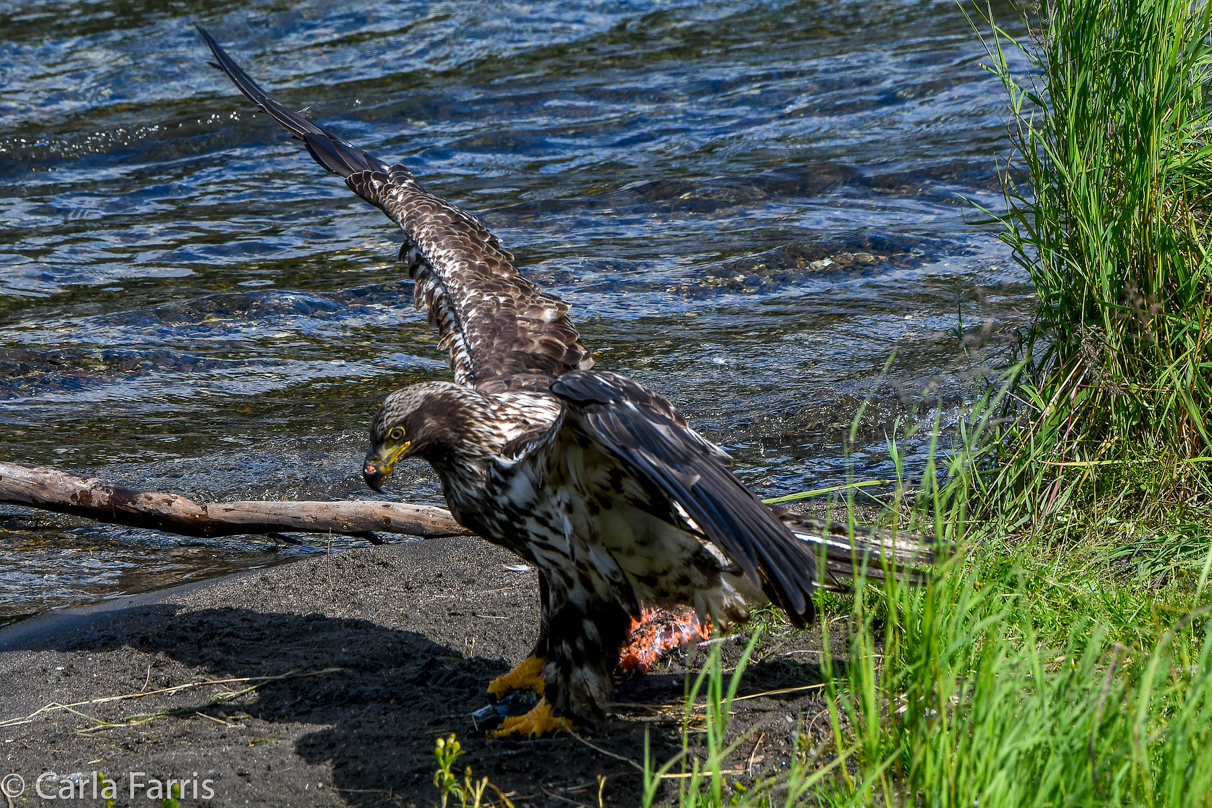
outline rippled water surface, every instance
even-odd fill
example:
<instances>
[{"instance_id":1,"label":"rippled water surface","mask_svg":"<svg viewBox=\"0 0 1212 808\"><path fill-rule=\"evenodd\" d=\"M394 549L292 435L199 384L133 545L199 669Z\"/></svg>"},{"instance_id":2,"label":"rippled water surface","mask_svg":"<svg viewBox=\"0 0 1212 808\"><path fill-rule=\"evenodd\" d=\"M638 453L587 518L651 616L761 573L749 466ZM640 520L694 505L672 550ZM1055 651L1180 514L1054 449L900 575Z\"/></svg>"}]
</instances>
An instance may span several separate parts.
<instances>
[{"instance_id":1,"label":"rippled water surface","mask_svg":"<svg viewBox=\"0 0 1212 808\"><path fill-rule=\"evenodd\" d=\"M193 23L205 24L248 71L283 101L384 159L405 161L427 187L482 215L537 282L566 298L601 367L624 372L668 395L709 435L737 455L740 476L767 496L838 482L844 476L843 435L864 397L873 396L856 460L860 476L887 476L883 434L922 397L954 407L1032 308L1030 287L961 196L996 206L995 158L1003 151L1000 88L979 68L980 45L953 2L567 2L169 2L65 0L0 4L0 460L49 464L206 499L369 497L357 474L369 418L387 391L450 373L394 259L400 236L210 68ZM264 539L188 540L0 507L0 619L324 551L323 539L279 553ZM392 493L416 501L442 501L427 466L399 472Z\"/></svg>"}]
</instances>

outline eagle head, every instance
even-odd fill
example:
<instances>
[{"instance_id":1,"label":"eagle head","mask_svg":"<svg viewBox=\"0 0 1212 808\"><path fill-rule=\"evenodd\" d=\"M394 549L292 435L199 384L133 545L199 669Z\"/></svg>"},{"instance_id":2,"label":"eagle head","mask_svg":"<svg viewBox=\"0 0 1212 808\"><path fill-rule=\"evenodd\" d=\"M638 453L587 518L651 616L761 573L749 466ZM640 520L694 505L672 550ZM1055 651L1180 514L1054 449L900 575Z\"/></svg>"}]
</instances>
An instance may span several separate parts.
<instances>
[{"instance_id":1,"label":"eagle head","mask_svg":"<svg viewBox=\"0 0 1212 808\"><path fill-rule=\"evenodd\" d=\"M477 399L483 396L476 391L444 382L428 382L401 389L388 396L378 410L370 429L370 445L363 468L363 477L369 487L378 492L398 460L414 456L433 461L455 452L468 439L466 425L478 416Z\"/></svg>"}]
</instances>

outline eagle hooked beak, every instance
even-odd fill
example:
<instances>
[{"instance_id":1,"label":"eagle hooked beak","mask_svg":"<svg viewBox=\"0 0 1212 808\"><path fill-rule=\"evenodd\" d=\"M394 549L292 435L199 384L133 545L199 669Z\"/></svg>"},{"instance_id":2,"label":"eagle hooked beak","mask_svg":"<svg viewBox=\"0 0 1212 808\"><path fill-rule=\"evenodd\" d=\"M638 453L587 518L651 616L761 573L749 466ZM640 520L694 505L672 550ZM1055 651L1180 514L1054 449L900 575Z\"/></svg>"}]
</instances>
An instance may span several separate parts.
<instances>
[{"instance_id":1,"label":"eagle hooked beak","mask_svg":"<svg viewBox=\"0 0 1212 808\"><path fill-rule=\"evenodd\" d=\"M372 448L367 454L363 470L363 478L367 485L376 492L381 492L383 483L391 473L395 463L408 449L411 444L410 440L404 442L392 448L384 457L383 453Z\"/></svg>"}]
</instances>

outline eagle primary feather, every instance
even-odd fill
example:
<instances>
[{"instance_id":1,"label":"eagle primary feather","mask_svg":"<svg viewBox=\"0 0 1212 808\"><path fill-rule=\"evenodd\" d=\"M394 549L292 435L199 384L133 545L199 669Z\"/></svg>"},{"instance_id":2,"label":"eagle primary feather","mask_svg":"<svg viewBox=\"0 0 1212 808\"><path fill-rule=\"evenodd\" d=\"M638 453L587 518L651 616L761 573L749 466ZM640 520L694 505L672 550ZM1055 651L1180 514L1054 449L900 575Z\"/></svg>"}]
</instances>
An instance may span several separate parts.
<instances>
[{"instance_id":1,"label":"eagle primary feather","mask_svg":"<svg viewBox=\"0 0 1212 808\"><path fill-rule=\"evenodd\" d=\"M537 733L559 727L559 715L584 720L601 716L609 702L612 674L633 617L639 619L643 603L691 605L720 625L747 618L749 604L769 596L801 626L814 618L812 593L818 577L813 547L823 548L828 570L844 574L860 561L852 544L824 536L818 525L796 534L729 472L727 454L694 432L669 401L620 375L596 370L568 315L568 306L522 277L509 254L479 220L423 189L404 165L389 165L319 127L273 100L202 30L219 66L244 95L301 140L317 162L342 177L353 191L382 210L405 231L401 258L416 282L415 296L448 349L456 383L426 382L390 394L374 419L364 475L376 490L398 459L415 456L429 461L438 474L451 512L461 524L530 561L539 569L542 627L533 658L492 688L514 686L526 676L544 695L539 707L513 728Z\"/></svg>"},{"instance_id":2,"label":"eagle primary feather","mask_svg":"<svg viewBox=\"0 0 1212 808\"><path fill-rule=\"evenodd\" d=\"M589 369L594 363L570 320L566 302L542 292L517 271L512 256L477 218L421 188L405 165L389 165L319 127L272 99L228 56L206 30L199 29L221 69L247 98L302 141L316 162L342 177L357 195L381 209L404 230L405 241L400 254L416 284L415 296L418 307L428 312L431 324L438 328L442 346L449 349L456 382L489 390L522 389L545 390L551 378L571 369Z\"/></svg>"}]
</instances>

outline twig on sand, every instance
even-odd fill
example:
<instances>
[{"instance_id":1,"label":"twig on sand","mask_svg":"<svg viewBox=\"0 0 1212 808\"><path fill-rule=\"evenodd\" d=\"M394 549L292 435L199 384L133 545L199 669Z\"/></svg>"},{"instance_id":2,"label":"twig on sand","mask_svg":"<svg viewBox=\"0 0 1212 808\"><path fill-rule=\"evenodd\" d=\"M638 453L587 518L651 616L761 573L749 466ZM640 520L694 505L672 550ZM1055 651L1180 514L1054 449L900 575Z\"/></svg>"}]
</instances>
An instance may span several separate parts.
<instances>
[{"instance_id":1,"label":"twig on sand","mask_svg":"<svg viewBox=\"0 0 1212 808\"><path fill-rule=\"evenodd\" d=\"M688 779L696 776L701 777L712 777L718 772L712 771L701 771L697 772L666 773L658 776L663 779ZM717 774L733 776L743 774L743 770L739 769L722 769Z\"/></svg>"},{"instance_id":2,"label":"twig on sand","mask_svg":"<svg viewBox=\"0 0 1212 808\"><path fill-rule=\"evenodd\" d=\"M645 770L642 765L622 755L612 752L594 744L573 731L568 729L569 734L581 743L599 753L628 764L643 774ZM657 777L664 779L686 778L694 776L694 773L678 773L658 772ZM684 748L664 765L669 766L688 754L690 750ZM720 770L721 775L735 775L743 773L741 769L731 770ZM715 772L708 771L697 773L701 776L712 776Z\"/></svg>"},{"instance_id":3,"label":"twig on sand","mask_svg":"<svg viewBox=\"0 0 1212 808\"><path fill-rule=\"evenodd\" d=\"M825 687L824 683L783 688L742 696L733 697L733 702L769 696L786 694L820 689Z\"/></svg>"},{"instance_id":4,"label":"twig on sand","mask_svg":"<svg viewBox=\"0 0 1212 808\"><path fill-rule=\"evenodd\" d=\"M194 712L194 715L200 718L203 718L227 727L239 727L242 725L225 720L205 713L199 710Z\"/></svg>"},{"instance_id":5,"label":"twig on sand","mask_svg":"<svg viewBox=\"0 0 1212 808\"><path fill-rule=\"evenodd\" d=\"M765 735L764 730L759 736L749 757L747 765L747 774L752 775L753 767L756 757L757 751Z\"/></svg>"},{"instance_id":6,"label":"twig on sand","mask_svg":"<svg viewBox=\"0 0 1212 808\"><path fill-rule=\"evenodd\" d=\"M584 738L574 731L568 730L569 734L581 743L599 753L628 764L642 773L644 773L644 767L627 757L610 751L596 745Z\"/></svg>"},{"instance_id":7,"label":"twig on sand","mask_svg":"<svg viewBox=\"0 0 1212 808\"><path fill-rule=\"evenodd\" d=\"M741 696L737 696L732 699L734 702L759 698L764 697L809 691L824 688L825 684L820 683L816 684L790 687L772 690ZM694 710L704 709L706 705L701 705L697 704L693 706Z\"/></svg>"},{"instance_id":8,"label":"twig on sand","mask_svg":"<svg viewBox=\"0 0 1212 808\"><path fill-rule=\"evenodd\" d=\"M576 801L555 793L552 791L544 787L540 787L540 790L548 797L576 806L579 808L584 808L585 803ZM578 790L584 790L582 788Z\"/></svg>"},{"instance_id":9,"label":"twig on sand","mask_svg":"<svg viewBox=\"0 0 1212 808\"><path fill-rule=\"evenodd\" d=\"M0 721L0 728L32 723L38 717L60 711L68 711L100 723L104 722L79 711L77 708L139 698L161 694L171 694L185 690L209 686L243 683L257 683L235 691L227 691L219 695L215 700L229 700L257 689L271 682L325 675L345 671L340 667L331 667L314 671L292 671L275 676L245 677L197 681L150 691L144 691L99 698L67 704L57 703L48 704L28 715Z\"/></svg>"},{"instance_id":10,"label":"twig on sand","mask_svg":"<svg viewBox=\"0 0 1212 808\"><path fill-rule=\"evenodd\" d=\"M448 511L436 507L384 501L244 501L213 503L198 502L176 494L137 490L53 468L0 462L0 504L15 504L134 527L205 538L251 534L276 535L283 532L334 533L366 537L382 532L431 538L471 534L455 522Z\"/></svg>"}]
</instances>

